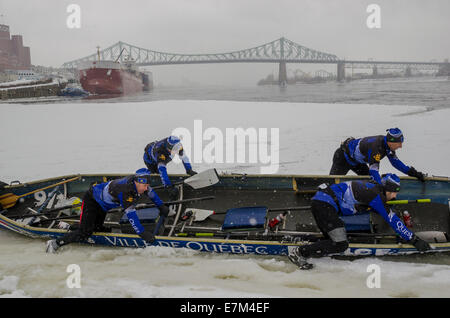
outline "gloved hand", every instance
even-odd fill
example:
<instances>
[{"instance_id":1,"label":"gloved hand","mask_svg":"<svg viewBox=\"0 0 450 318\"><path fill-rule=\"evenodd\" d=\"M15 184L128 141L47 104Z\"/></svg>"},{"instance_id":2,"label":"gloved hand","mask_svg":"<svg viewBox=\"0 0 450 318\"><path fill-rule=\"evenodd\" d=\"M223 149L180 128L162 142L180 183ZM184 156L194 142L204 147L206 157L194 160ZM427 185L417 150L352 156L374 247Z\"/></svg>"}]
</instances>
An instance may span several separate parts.
<instances>
[{"instance_id":1,"label":"gloved hand","mask_svg":"<svg viewBox=\"0 0 450 318\"><path fill-rule=\"evenodd\" d=\"M192 170L187 170L186 172L189 176L193 176L193 175L197 174L197 172L191 169Z\"/></svg>"},{"instance_id":2,"label":"gloved hand","mask_svg":"<svg viewBox=\"0 0 450 318\"><path fill-rule=\"evenodd\" d=\"M169 194L170 201L171 200L177 200L179 196L179 189L176 187L172 185L168 187L167 187Z\"/></svg>"},{"instance_id":3,"label":"gloved hand","mask_svg":"<svg viewBox=\"0 0 450 318\"><path fill-rule=\"evenodd\" d=\"M424 174L421 172L417 171L414 167L410 167L409 172L408 170L408 175L412 177L416 177L418 179L423 182L425 181L425 174Z\"/></svg>"},{"instance_id":4,"label":"gloved hand","mask_svg":"<svg viewBox=\"0 0 450 318\"><path fill-rule=\"evenodd\" d=\"M158 207L160 212L160 216L161 215L165 217L167 217L169 213L169 208L165 205L164 204Z\"/></svg>"},{"instance_id":5,"label":"gloved hand","mask_svg":"<svg viewBox=\"0 0 450 318\"><path fill-rule=\"evenodd\" d=\"M151 244L155 239L155 237L151 231L144 230L144 231L139 234L138 235L147 243Z\"/></svg>"},{"instance_id":6,"label":"gloved hand","mask_svg":"<svg viewBox=\"0 0 450 318\"><path fill-rule=\"evenodd\" d=\"M413 245L414 245L419 252L424 252L431 249L431 246L426 242L415 235L414 235L412 240L409 242Z\"/></svg>"}]
</instances>

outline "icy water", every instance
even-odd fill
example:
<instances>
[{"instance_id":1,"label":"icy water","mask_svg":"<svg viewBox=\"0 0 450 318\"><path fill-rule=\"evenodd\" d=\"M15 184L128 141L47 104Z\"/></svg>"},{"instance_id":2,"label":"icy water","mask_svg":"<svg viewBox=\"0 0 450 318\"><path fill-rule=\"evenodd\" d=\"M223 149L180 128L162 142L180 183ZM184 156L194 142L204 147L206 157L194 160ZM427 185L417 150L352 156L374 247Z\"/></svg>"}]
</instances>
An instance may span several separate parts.
<instances>
[{"instance_id":1,"label":"icy water","mask_svg":"<svg viewBox=\"0 0 450 318\"><path fill-rule=\"evenodd\" d=\"M370 80L358 80L344 83L330 82L315 84L303 84L289 85L285 87L273 86L240 86L226 87L220 86L164 87L157 87L151 92L134 96L100 98L92 97L81 99L77 101L83 103L96 101L100 103L121 102L135 102L165 100L208 100L259 101L294 102L317 103L336 103L398 105L410 105L427 106L434 109L450 107L450 79L446 77L430 77L401 78ZM15 103L74 103L74 98L53 97L38 99L24 99L13 101Z\"/></svg>"},{"instance_id":2,"label":"icy water","mask_svg":"<svg viewBox=\"0 0 450 318\"><path fill-rule=\"evenodd\" d=\"M194 120L202 119L204 127L216 127L224 131L226 127L278 127L280 131L280 165L278 173L328 174L332 155L341 140L346 136L382 133L388 127L399 126L405 131L407 143L398 154L403 161L433 175L449 175L450 111L448 104L450 81L425 78L418 79L291 86L281 91L279 87L226 88L172 88L156 89L150 94L132 97L96 100L59 99L0 105L0 179L7 182L15 180L27 181L75 173L130 173L141 167L143 146L151 140L168 135L175 126L192 129ZM44 240L32 240L0 229L0 297L7 297L249 297L450 297L450 254L350 259L325 258L312 260L316 268L307 272L299 270L284 257L210 254L190 250L152 247L145 249L111 248L74 244L66 247L57 255L44 254ZM193 163L196 171L214 167L223 172L259 173L259 165L213 163L207 164ZM80 288L69 288L70 264L76 264L80 270ZM380 286L371 289L367 283L374 264L380 268ZM182 172L182 166L173 163L167 167L170 173ZM391 171L389 164L382 162L381 171Z\"/></svg>"},{"instance_id":3,"label":"icy water","mask_svg":"<svg viewBox=\"0 0 450 318\"><path fill-rule=\"evenodd\" d=\"M281 88L277 86L260 86L235 88L231 87L227 88L220 87L200 88L160 88L142 98L146 100L186 99L205 100L265 101L292 102L321 103L383 104L394 105L413 105L430 106L434 108L450 107L450 80L445 77L422 77L424 78L400 79L362 80L344 83L330 82L318 84L302 84L290 85Z\"/></svg>"}]
</instances>

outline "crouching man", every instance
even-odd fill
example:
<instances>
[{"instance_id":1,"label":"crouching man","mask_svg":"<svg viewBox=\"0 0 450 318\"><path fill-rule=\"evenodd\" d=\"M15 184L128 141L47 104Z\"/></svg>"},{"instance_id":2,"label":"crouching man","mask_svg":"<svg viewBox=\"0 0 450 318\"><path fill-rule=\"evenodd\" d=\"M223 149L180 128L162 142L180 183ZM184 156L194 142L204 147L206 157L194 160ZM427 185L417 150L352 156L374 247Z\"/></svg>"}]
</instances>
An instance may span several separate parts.
<instances>
[{"instance_id":1,"label":"crouching man","mask_svg":"<svg viewBox=\"0 0 450 318\"><path fill-rule=\"evenodd\" d=\"M344 252L349 246L344 222L339 217L339 215L355 215L362 207L365 211L369 210L380 214L383 218L394 230L401 238L413 245L421 252L431 249L429 244L416 236L413 232L408 229L397 215L387 206L386 202L395 199L400 189L400 180L398 176L394 174L387 174L381 180L381 185L372 181L363 181L359 180L340 183L329 186L323 185L317 192L312 199L311 207L313 215L318 226L324 237L324 239L309 245L301 246L293 250L289 256L290 260L302 269L310 269L314 266L306 261L310 257L320 257L332 254L336 254Z\"/></svg>"},{"instance_id":2,"label":"crouching man","mask_svg":"<svg viewBox=\"0 0 450 318\"><path fill-rule=\"evenodd\" d=\"M152 173L157 173L160 175L162 183L169 193L170 200L177 200L179 193L179 189L172 184L168 176L166 165L171 162L174 157L178 155L182 161L182 162L187 174L192 176L198 173L193 170L189 159L184 150L179 138L175 136L170 136L166 138L158 141L156 141L148 144L145 148L143 159L148 169Z\"/></svg>"},{"instance_id":3,"label":"crouching man","mask_svg":"<svg viewBox=\"0 0 450 318\"><path fill-rule=\"evenodd\" d=\"M80 226L75 231L71 231L64 235L63 237L47 241L46 250L47 253L55 253L61 246L76 242L80 242L84 241L90 237L94 231L104 231L103 224L108 210L115 208L122 207L135 231L142 239L148 243L152 243L155 239L153 233L145 231L138 218L135 207L136 203L142 194L146 194L159 208L161 215L167 216L169 211L157 194L149 187L150 179L150 174L144 173L136 173L136 174L119 179L95 185L91 187L85 194L83 198L80 220Z\"/></svg>"},{"instance_id":4,"label":"crouching man","mask_svg":"<svg viewBox=\"0 0 450 318\"><path fill-rule=\"evenodd\" d=\"M415 177L424 183L426 174L416 170L414 167L405 165L396 155L396 151L402 148L404 137L402 131L397 128L392 128L387 130L387 134L356 139L350 138L342 142L340 147L335 152L333 158L333 164L329 175L346 175L350 169L358 175L370 175L377 183L381 183L381 179L379 171L380 162L384 157L388 158L393 167L409 176Z\"/></svg>"}]
</instances>

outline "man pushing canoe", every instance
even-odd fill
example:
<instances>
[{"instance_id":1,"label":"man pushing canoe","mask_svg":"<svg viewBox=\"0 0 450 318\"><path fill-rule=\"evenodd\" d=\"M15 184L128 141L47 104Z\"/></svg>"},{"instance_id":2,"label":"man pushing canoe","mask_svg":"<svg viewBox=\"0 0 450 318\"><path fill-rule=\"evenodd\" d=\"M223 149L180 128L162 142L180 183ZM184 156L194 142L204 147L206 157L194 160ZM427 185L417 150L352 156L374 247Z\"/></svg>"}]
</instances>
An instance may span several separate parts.
<instances>
[{"instance_id":1,"label":"man pushing canoe","mask_svg":"<svg viewBox=\"0 0 450 318\"><path fill-rule=\"evenodd\" d=\"M151 173L157 173L160 175L162 183L169 192L170 198L174 201L178 196L178 188L172 184L168 176L166 165L177 155L179 156L182 161L187 174L191 176L198 174L192 168L191 164L188 157L185 152L179 138L175 136L170 136L164 139L150 143L145 147L143 159L147 167Z\"/></svg>"},{"instance_id":2,"label":"man pushing canoe","mask_svg":"<svg viewBox=\"0 0 450 318\"><path fill-rule=\"evenodd\" d=\"M126 177L92 186L85 194L83 200L79 228L74 231L69 232L63 237L47 241L46 253L55 253L61 246L76 242L81 242L89 238L94 231L100 231L104 230L103 224L108 210L120 207L122 207L132 226L136 233L146 242L150 243L154 241L154 235L142 226L137 215L135 206L141 195L146 194L158 207L161 215L167 216L169 212L168 208L162 201L153 189L149 187L150 179L150 174L146 173L138 173Z\"/></svg>"},{"instance_id":3,"label":"man pushing canoe","mask_svg":"<svg viewBox=\"0 0 450 318\"><path fill-rule=\"evenodd\" d=\"M387 174L381 180L381 185L372 181L363 181L359 180L340 183L329 186L325 184L319 187L319 189L312 199L311 206L312 213L317 225L324 236L324 239L314 243L295 248L289 255L289 259L302 269L311 269L313 265L307 262L308 257L320 257L332 254L336 254L344 252L349 246L344 222L338 216L345 216L354 215L360 212L373 211L381 215L383 218L400 237L404 240L415 246L418 251L423 252L431 249L429 244L416 236L387 205L386 202L395 199L400 189L400 179L394 174Z\"/></svg>"},{"instance_id":4,"label":"man pushing canoe","mask_svg":"<svg viewBox=\"0 0 450 318\"><path fill-rule=\"evenodd\" d=\"M381 183L381 178L379 172L379 164L382 159L387 156L391 164L398 170L412 177L415 177L421 181L425 181L425 175L421 172L417 171L414 167L405 165L396 155L395 151L403 146L404 138L402 131L398 128L392 128L387 130L386 136L381 135L362 138L358 139L352 138L347 138L335 152L333 158L333 163L330 171L330 175L346 175L350 169L358 175L370 175L377 183Z\"/></svg>"}]
</instances>

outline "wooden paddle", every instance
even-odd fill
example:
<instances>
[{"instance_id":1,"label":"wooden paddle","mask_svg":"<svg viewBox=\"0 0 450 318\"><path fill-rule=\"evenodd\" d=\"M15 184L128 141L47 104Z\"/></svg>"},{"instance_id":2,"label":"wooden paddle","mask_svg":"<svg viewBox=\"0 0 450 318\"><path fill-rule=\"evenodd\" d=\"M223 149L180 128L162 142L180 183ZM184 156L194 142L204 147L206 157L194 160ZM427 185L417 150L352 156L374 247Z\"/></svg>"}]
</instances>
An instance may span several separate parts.
<instances>
[{"instance_id":1,"label":"wooden paddle","mask_svg":"<svg viewBox=\"0 0 450 318\"><path fill-rule=\"evenodd\" d=\"M37 192L41 191L63 184L80 179L81 177L82 176L78 176L73 178L53 184L21 195L16 195L12 193L8 193L0 196L0 204L4 207L2 208L7 209L13 207L17 202L20 198L33 194Z\"/></svg>"}]
</instances>

